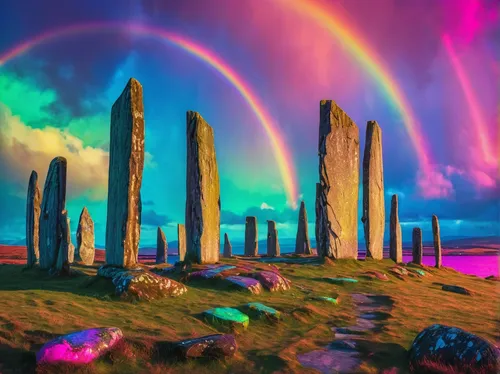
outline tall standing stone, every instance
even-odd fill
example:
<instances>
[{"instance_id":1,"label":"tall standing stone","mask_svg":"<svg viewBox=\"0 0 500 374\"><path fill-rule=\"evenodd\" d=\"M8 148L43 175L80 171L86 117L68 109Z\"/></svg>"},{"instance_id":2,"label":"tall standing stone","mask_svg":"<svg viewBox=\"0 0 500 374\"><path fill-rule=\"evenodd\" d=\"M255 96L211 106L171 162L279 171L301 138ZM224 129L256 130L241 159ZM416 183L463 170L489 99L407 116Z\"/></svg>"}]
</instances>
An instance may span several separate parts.
<instances>
[{"instance_id":1,"label":"tall standing stone","mask_svg":"<svg viewBox=\"0 0 500 374\"><path fill-rule=\"evenodd\" d=\"M330 257L338 259L346 258L357 259L358 253L358 199L359 169L359 130L357 126L339 106L333 100L321 100L320 106L319 142L318 147L320 181L318 205L318 254L324 257Z\"/></svg>"},{"instance_id":2,"label":"tall standing stone","mask_svg":"<svg viewBox=\"0 0 500 374\"><path fill-rule=\"evenodd\" d=\"M71 240L71 234L70 229L68 225L69 221L66 210L63 210L60 216L60 229L61 237L60 244L57 255L56 260L56 264L55 269L53 268L50 270L60 275L68 275L70 272L69 249L70 244Z\"/></svg>"},{"instance_id":3,"label":"tall standing stone","mask_svg":"<svg viewBox=\"0 0 500 374\"><path fill-rule=\"evenodd\" d=\"M179 261L183 261L185 260L186 250L186 237L185 226L182 224L178 224L177 227L178 245L178 249Z\"/></svg>"},{"instance_id":4,"label":"tall standing stone","mask_svg":"<svg viewBox=\"0 0 500 374\"><path fill-rule=\"evenodd\" d=\"M62 212L65 211L66 195L66 186L67 160L63 157L56 157L51 161L45 182L42 200L39 224L39 234L40 268L48 270L56 267L57 260L62 238L61 228L67 224L67 222L60 222L63 216ZM66 215L63 219L66 220Z\"/></svg>"},{"instance_id":5,"label":"tall standing stone","mask_svg":"<svg viewBox=\"0 0 500 374\"><path fill-rule=\"evenodd\" d=\"M68 240L68 261L70 264L74 262L75 254L75 247L71 240L71 233L70 218L71 217L67 216L67 220Z\"/></svg>"},{"instance_id":6,"label":"tall standing stone","mask_svg":"<svg viewBox=\"0 0 500 374\"><path fill-rule=\"evenodd\" d=\"M276 222L271 220L267 220L268 224L267 247L267 256L270 257L275 257L280 256L280 247L278 237L278 232L276 228Z\"/></svg>"},{"instance_id":7,"label":"tall standing stone","mask_svg":"<svg viewBox=\"0 0 500 374\"><path fill-rule=\"evenodd\" d=\"M368 121L367 124L365 145L363 163L363 215L362 219L366 246L366 256L378 260L383 259L383 248L385 221L384 190L383 165L382 148L382 138L381 129L376 121Z\"/></svg>"},{"instance_id":8,"label":"tall standing stone","mask_svg":"<svg viewBox=\"0 0 500 374\"><path fill-rule=\"evenodd\" d=\"M442 252L440 234L440 230L438 218L436 215L433 215L432 218L433 241L435 256L435 267L439 269L442 265Z\"/></svg>"},{"instance_id":9,"label":"tall standing stone","mask_svg":"<svg viewBox=\"0 0 500 374\"><path fill-rule=\"evenodd\" d=\"M186 245L187 255L190 260L202 264L216 263L219 259L220 255L220 186L214 139L214 131L198 112L188 111L186 116L187 122L187 180L185 226L186 224Z\"/></svg>"},{"instance_id":10,"label":"tall standing stone","mask_svg":"<svg viewBox=\"0 0 500 374\"><path fill-rule=\"evenodd\" d=\"M36 262L39 257L39 230L40 208L41 199L39 186L38 183L38 176L36 171L32 171L30 176L27 194L26 223L26 235L27 257L27 266L32 267Z\"/></svg>"},{"instance_id":11,"label":"tall standing stone","mask_svg":"<svg viewBox=\"0 0 500 374\"><path fill-rule=\"evenodd\" d=\"M253 216L247 216L245 226L245 241L244 252L245 256L258 256L258 237L257 218Z\"/></svg>"},{"instance_id":12,"label":"tall standing stone","mask_svg":"<svg viewBox=\"0 0 500 374\"><path fill-rule=\"evenodd\" d=\"M399 221L398 212L398 198L396 194L393 194L391 200L390 225L390 257L394 262L399 263L403 262L402 249L402 237L401 226Z\"/></svg>"},{"instance_id":13,"label":"tall standing stone","mask_svg":"<svg viewBox=\"0 0 500 374\"><path fill-rule=\"evenodd\" d=\"M161 227L158 227L157 232L157 243L156 260L156 264L162 264L167 262L168 250L168 245L166 237Z\"/></svg>"},{"instance_id":14,"label":"tall standing stone","mask_svg":"<svg viewBox=\"0 0 500 374\"><path fill-rule=\"evenodd\" d=\"M84 207L80 215L76 235L77 244L75 253L76 261L80 261L87 265L91 265L94 263L95 253L95 244L94 227L94 223L86 207Z\"/></svg>"},{"instance_id":15,"label":"tall standing stone","mask_svg":"<svg viewBox=\"0 0 500 374\"><path fill-rule=\"evenodd\" d=\"M323 233L327 231L323 229L321 230L320 231L320 226L322 223L322 216L320 213L320 209L321 187L320 183L316 183L316 188L315 209L315 233L316 249L316 253L319 257L320 254L319 249L319 243L323 241L321 240L320 236L320 232Z\"/></svg>"},{"instance_id":16,"label":"tall standing stone","mask_svg":"<svg viewBox=\"0 0 500 374\"><path fill-rule=\"evenodd\" d=\"M120 96L113 105L111 113L108 193L106 236L106 263L113 266L133 267L137 264L140 234L140 193L144 163L144 113L142 87L138 81L131 78Z\"/></svg>"},{"instance_id":17,"label":"tall standing stone","mask_svg":"<svg viewBox=\"0 0 500 374\"><path fill-rule=\"evenodd\" d=\"M232 246L228 237L228 235L226 232L224 235L224 242L223 257L227 258L231 258L232 256Z\"/></svg>"},{"instance_id":18,"label":"tall standing stone","mask_svg":"<svg viewBox=\"0 0 500 374\"><path fill-rule=\"evenodd\" d=\"M298 227L296 239L295 254L312 254L309 237L308 226L307 214L304 201L302 201L300 207L298 221Z\"/></svg>"},{"instance_id":19,"label":"tall standing stone","mask_svg":"<svg viewBox=\"0 0 500 374\"><path fill-rule=\"evenodd\" d=\"M412 251L413 259L413 263L418 265L422 265L423 248L422 239L422 230L419 228L414 228L412 234L412 239L413 247Z\"/></svg>"}]
</instances>

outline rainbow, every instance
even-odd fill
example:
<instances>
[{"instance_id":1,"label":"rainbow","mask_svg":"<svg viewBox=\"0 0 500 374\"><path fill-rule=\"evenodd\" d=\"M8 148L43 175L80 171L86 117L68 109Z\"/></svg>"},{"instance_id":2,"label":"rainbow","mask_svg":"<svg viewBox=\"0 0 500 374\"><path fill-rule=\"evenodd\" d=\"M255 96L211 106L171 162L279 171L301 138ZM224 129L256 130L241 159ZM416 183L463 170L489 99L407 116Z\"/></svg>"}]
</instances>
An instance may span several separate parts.
<instances>
[{"instance_id":1,"label":"rainbow","mask_svg":"<svg viewBox=\"0 0 500 374\"><path fill-rule=\"evenodd\" d=\"M223 60L211 51L181 35L157 27L127 22L93 22L73 25L50 30L21 43L0 55L0 68L11 60L24 54L39 45L63 37L88 33L108 31L123 31L140 36L154 37L178 47L201 60L221 74L239 93L249 106L255 115L270 141L283 183L288 202L295 210L297 206L296 202L298 197L297 182L292 157L274 122L249 85Z\"/></svg>"},{"instance_id":2,"label":"rainbow","mask_svg":"<svg viewBox=\"0 0 500 374\"><path fill-rule=\"evenodd\" d=\"M395 79L391 75L380 59L370 48L347 22L343 20L327 5L316 3L312 0L274 0L282 3L284 7L292 9L298 13L311 18L317 24L328 30L332 36L338 39L368 73L374 78L397 109L402 117L404 125L415 149L421 171L426 174L430 174L432 170L428 150L410 104Z\"/></svg>"}]
</instances>

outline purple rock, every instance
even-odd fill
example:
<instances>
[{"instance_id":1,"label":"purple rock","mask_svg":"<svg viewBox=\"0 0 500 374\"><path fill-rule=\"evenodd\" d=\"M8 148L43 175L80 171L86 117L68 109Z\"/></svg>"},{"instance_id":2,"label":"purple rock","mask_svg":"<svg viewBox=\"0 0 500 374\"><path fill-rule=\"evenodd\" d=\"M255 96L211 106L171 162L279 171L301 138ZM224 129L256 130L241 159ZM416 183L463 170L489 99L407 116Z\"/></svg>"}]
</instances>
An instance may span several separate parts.
<instances>
[{"instance_id":1,"label":"purple rock","mask_svg":"<svg viewBox=\"0 0 500 374\"><path fill-rule=\"evenodd\" d=\"M222 275L220 274L224 271L229 270L236 268L237 267L229 265L225 265L223 266L213 267L206 269L190 273L189 277L192 278L198 278L211 279Z\"/></svg>"},{"instance_id":2,"label":"purple rock","mask_svg":"<svg viewBox=\"0 0 500 374\"><path fill-rule=\"evenodd\" d=\"M249 291L254 294L260 294L262 290L262 286L261 283L257 280L253 278L238 276L230 276L225 279L228 281L235 285L236 285Z\"/></svg>"},{"instance_id":3,"label":"purple rock","mask_svg":"<svg viewBox=\"0 0 500 374\"><path fill-rule=\"evenodd\" d=\"M291 282L287 279L283 277L278 273L270 271L262 271L254 274L253 276L267 289L272 292L281 290L284 291L290 289Z\"/></svg>"}]
</instances>

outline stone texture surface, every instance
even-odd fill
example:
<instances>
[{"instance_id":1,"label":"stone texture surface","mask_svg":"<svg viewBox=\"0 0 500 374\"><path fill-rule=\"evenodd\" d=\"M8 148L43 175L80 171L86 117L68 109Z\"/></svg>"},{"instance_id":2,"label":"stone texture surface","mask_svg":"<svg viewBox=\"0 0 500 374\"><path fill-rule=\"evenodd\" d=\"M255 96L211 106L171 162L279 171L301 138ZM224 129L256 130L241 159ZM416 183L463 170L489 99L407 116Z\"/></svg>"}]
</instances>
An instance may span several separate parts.
<instances>
[{"instance_id":1,"label":"stone texture surface","mask_svg":"<svg viewBox=\"0 0 500 374\"><path fill-rule=\"evenodd\" d=\"M185 227L182 223L177 225L178 246L179 261L184 261L186 253L186 236Z\"/></svg>"},{"instance_id":2,"label":"stone texture surface","mask_svg":"<svg viewBox=\"0 0 500 374\"><path fill-rule=\"evenodd\" d=\"M262 291L262 286L260 282L256 279L247 277L239 276L234 275L236 276L230 276L225 278L225 280L236 286L253 294L259 295Z\"/></svg>"},{"instance_id":3,"label":"stone texture surface","mask_svg":"<svg viewBox=\"0 0 500 374\"><path fill-rule=\"evenodd\" d=\"M446 291L460 294L465 295L472 295L472 292L465 288L460 286L452 285L443 285L442 288L442 290Z\"/></svg>"},{"instance_id":4,"label":"stone texture surface","mask_svg":"<svg viewBox=\"0 0 500 374\"><path fill-rule=\"evenodd\" d=\"M220 187L214 140L214 131L198 112L187 111L187 169L186 214L185 218L186 232L186 242L187 256L191 261L202 264L216 263L219 259L220 253Z\"/></svg>"},{"instance_id":5,"label":"stone texture surface","mask_svg":"<svg viewBox=\"0 0 500 374\"><path fill-rule=\"evenodd\" d=\"M478 336L458 328L435 324L428 327L418 334L414 340L409 351L410 370L415 373L427 372L428 369L435 368L439 364L442 368L447 367L447 372L460 373L496 373L500 372L500 351L494 344Z\"/></svg>"},{"instance_id":6,"label":"stone texture surface","mask_svg":"<svg viewBox=\"0 0 500 374\"><path fill-rule=\"evenodd\" d=\"M165 234L161 228L162 227L158 227L157 230L157 243L156 260L156 264L162 264L167 262L168 250L168 245L167 240Z\"/></svg>"},{"instance_id":7,"label":"stone texture surface","mask_svg":"<svg viewBox=\"0 0 500 374\"><path fill-rule=\"evenodd\" d=\"M321 189L321 184L316 182L315 208L315 231L316 249L316 253L319 257L320 254L319 249L319 243L325 240L321 238L320 237L320 232L321 234L325 233L325 230L320 230L320 225L323 221L319 218L321 218L320 213L321 205L320 207Z\"/></svg>"},{"instance_id":8,"label":"stone texture surface","mask_svg":"<svg viewBox=\"0 0 500 374\"><path fill-rule=\"evenodd\" d=\"M212 268L196 271L189 274L189 279L195 279L199 278L208 279L212 279L218 277L222 277L223 275L222 273L229 270L235 269L237 267L230 265L222 265L224 266L219 266Z\"/></svg>"},{"instance_id":9,"label":"stone texture surface","mask_svg":"<svg viewBox=\"0 0 500 374\"><path fill-rule=\"evenodd\" d=\"M267 248L267 256L270 257L275 257L280 256L280 247L278 237L278 232L276 228L276 222L271 220L268 220Z\"/></svg>"},{"instance_id":10,"label":"stone texture surface","mask_svg":"<svg viewBox=\"0 0 500 374\"><path fill-rule=\"evenodd\" d=\"M296 238L295 254L305 254L309 255L312 254L310 243L308 227L307 211L306 210L304 201L301 202L298 219L298 226Z\"/></svg>"},{"instance_id":11,"label":"stone texture surface","mask_svg":"<svg viewBox=\"0 0 500 374\"><path fill-rule=\"evenodd\" d=\"M318 254L324 257L357 259L358 253L358 195L359 173L359 128L333 100L321 100L320 107L319 142L318 146L320 185L318 207L319 233Z\"/></svg>"},{"instance_id":12,"label":"stone texture surface","mask_svg":"<svg viewBox=\"0 0 500 374\"><path fill-rule=\"evenodd\" d=\"M27 193L26 220L26 235L27 257L27 266L32 267L37 261L39 257L39 230L40 210L41 198L40 189L38 183L38 175L36 171L32 171L29 181Z\"/></svg>"},{"instance_id":13,"label":"stone texture surface","mask_svg":"<svg viewBox=\"0 0 500 374\"><path fill-rule=\"evenodd\" d=\"M68 239L68 261L70 264L74 262L75 254L75 247L71 240L71 224L70 226L71 221L68 215L67 219Z\"/></svg>"},{"instance_id":14,"label":"stone texture surface","mask_svg":"<svg viewBox=\"0 0 500 374\"><path fill-rule=\"evenodd\" d=\"M138 81L131 77L120 96L113 105L111 113L109 163L109 173L106 236L106 263L111 265L127 267L134 267L138 260L138 254L140 234L140 193L144 163L144 111L142 87Z\"/></svg>"},{"instance_id":15,"label":"stone texture surface","mask_svg":"<svg viewBox=\"0 0 500 374\"><path fill-rule=\"evenodd\" d=\"M394 194L391 199L390 225L390 247L389 251L390 257L394 262L399 263L403 262L402 249L402 235L401 226L399 221L398 210L398 195Z\"/></svg>"},{"instance_id":16,"label":"stone texture surface","mask_svg":"<svg viewBox=\"0 0 500 374\"><path fill-rule=\"evenodd\" d=\"M61 244L62 236L61 229L67 222L60 222L63 217L62 213L65 209L66 197L66 184L67 160L62 157L56 157L51 161L45 182L41 206L39 226L39 246L40 256L39 260L40 268L48 270L56 267L57 259Z\"/></svg>"},{"instance_id":17,"label":"stone texture surface","mask_svg":"<svg viewBox=\"0 0 500 374\"><path fill-rule=\"evenodd\" d=\"M358 280L353 278L341 277L325 277L324 279L331 283L337 284L341 284L358 283Z\"/></svg>"},{"instance_id":18,"label":"stone texture surface","mask_svg":"<svg viewBox=\"0 0 500 374\"><path fill-rule=\"evenodd\" d=\"M440 230L438 218L436 215L433 215L432 218L433 241L435 256L435 267L439 269L442 265L442 250L441 245Z\"/></svg>"},{"instance_id":19,"label":"stone texture surface","mask_svg":"<svg viewBox=\"0 0 500 374\"><path fill-rule=\"evenodd\" d=\"M84 207L80 215L79 220L78 226L76 234L77 243L75 256L76 260L81 262L86 265L91 265L94 263L95 253L95 244L94 227L94 223L86 207Z\"/></svg>"},{"instance_id":20,"label":"stone texture surface","mask_svg":"<svg viewBox=\"0 0 500 374\"><path fill-rule=\"evenodd\" d=\"M248 315L253 316L251 315L256 315L259 317L265 317L272 320L279 320L281 317L281 312L275 309L258 302L252 302L247 304L243 307L246 309Z\"/></svg>"},{"instance_id":21,"label":"stone texture surface","mask_svg":"<svg viewBox=\"0 0 500 374\"><path fill-rule=\"evenodd\" d=\"M268 271L261 271L253 274L253 277L257 279L261 283L263 287L272 292L277 291L285 291L291 289L291 281L284 277L280 274L276 272Z\"/></svg>"},{"instance_id":22,"label":"stone texture surface","mask_svg":"<svg viewBox=\"0 0 500 374\"><path fill-rule=\"evenodd\" d=\"M177 355L183 359L194 358L204 358L219 359L234 356L238 348L236 340L234 336L229 334L216 334L182 341L175 344L175 350Z\"/></svg>"},{"instance_id":23,"label":"stone texture surface","mask_svg":"<svg viewBox=\"0 0 500 374\"><path fill-rule=\"evenodd\" d=\"M365 145L363 161L363 214L362 219L367 253L366 256L378 260L383 259L383 245L385 222L384 187L382 147L382 134L381 129L376 121L368 121L367 124Z\"/></svg>"},{"instance_id":24,"label":"stone texture surface","mask_svg":"<svg viewBox=\"0 0 500 374\"><path fill-rule=\"evenodd\" d=\"M60 231L61 235L60 246L57 255L57 259L55 268L50 268L54 273L68 275L70 271L69 252L69 248L71 239L71 235L69 225L69 219L67 215L67 211L63 210L61 214L60 225Z\"/></svg>"},{"instance_id":25,"label":"stone texture surface","mask_svg":"<svg viewBox=\"0 0 500 374\"><path fill-rule=\"evenodd\" d=\"M253 216L246 217L245 229L245 233L244 256L258 256L258 237L257 218Z\"/></svg>"},{"instance_id":26,"label":"stone texture surface","mask_svg":"<svg viewBox=\"0 0 500 374\"><path fill-rule=\"evenodd\" d=\"M226 258L231 258L232 256L232 246L231 244L227 233L225 233L224 236L224 242L223 257Z\"/></svg>"},{"instance_id":27,"label":"stone texture surface","mask_svg":"<svg viewBox=\"0 0 500 374\"><path fill-rule=\"evenodd\" d=\"M118 328L113 327L109 328L94 328L75 332L61 336L47 343L37 352L36 358L37 364L56 364L60 363L81 364L88 364L104 354L123 338L123 332Z\"/></svg>"},{"instance_id":28,"label":"stone texture surface","mask_svg":"<svg viewBox=\"0 0 500 374\"><path fill-rule=\"evenodd\" d=\"M236 309L227 307L221 307L219 308L215 308L204 311L203 314L209 322L227 325L231 327L242 327L245 329L249 326L249 317L245 314Z\"/></svg>"},{"instance_id":29,"label":"stone texture surface","mask_svg":"<svg viewBox=\"0 0 500 374\"><path fill-rule=\"evenodd\" d=\"M412 234L412 252L413 258L412 262L419 265L422 265L423 248L422 239L422 232L420 228L414 228Z\"/></svg>"}]
</instances>

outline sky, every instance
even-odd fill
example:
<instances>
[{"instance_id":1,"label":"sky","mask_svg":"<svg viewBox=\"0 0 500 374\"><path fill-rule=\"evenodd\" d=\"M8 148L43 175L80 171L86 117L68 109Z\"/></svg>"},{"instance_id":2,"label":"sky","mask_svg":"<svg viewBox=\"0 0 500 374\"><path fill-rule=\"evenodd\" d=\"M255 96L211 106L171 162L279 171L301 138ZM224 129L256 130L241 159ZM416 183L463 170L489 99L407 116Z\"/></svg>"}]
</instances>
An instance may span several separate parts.
<instances>
[{"instance_id":1,"label":"sky","mask_svg":"<svg viewBox=\"0 0 500 374\"><path fill-rule=\"evenodd\" d=\"M267 220L276 219L280 238L294 238L297 228L297 202L305 201L313 238L315 185L319 178L317 149L320 99L334 99L359 127L361 161L367 121L376 119L382 128L386 216L388 220L391 194L398 194L404 242L410 240L413 227L422 227L424 240L431 240L431 215L440 217L442 237L471 237L499 235L500 202L499 151L500 6L496 0L293 0L210 0L204 1L138 0L69 2L61 0L3 0L0 19L4 32L0 33L0 242L22 240L25 236L26 191L31 170L37 170L42 190L50 159L61 155L68 159L67 207L74 237L80 212L85 205L95 222L96 244L105 240L110 110L131 76L143 85L146 129L146 160L141 192L143 202L141 246L154 244L158 225L163 228L169 241L176 240L176 225L184 221L186 173L186 110L198 111L214 129L221 193L221 231L237 241L244 237L245 215L257 215L260 237L265 238ZM363 242L361 221L358 238Z\"/></svg>"}]
</instances>

